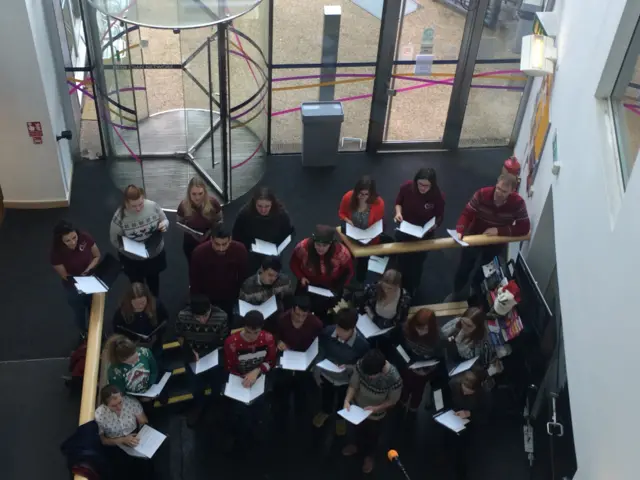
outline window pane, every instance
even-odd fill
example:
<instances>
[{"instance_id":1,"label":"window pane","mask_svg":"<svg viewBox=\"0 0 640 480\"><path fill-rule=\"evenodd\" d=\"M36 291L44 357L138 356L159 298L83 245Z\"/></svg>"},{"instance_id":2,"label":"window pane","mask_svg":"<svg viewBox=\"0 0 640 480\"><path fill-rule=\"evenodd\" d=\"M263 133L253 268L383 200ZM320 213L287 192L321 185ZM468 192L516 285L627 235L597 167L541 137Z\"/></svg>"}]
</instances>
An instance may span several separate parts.
<instances>
[{"instance_id":1,"label":"window pane","mask_svg":"<svg viewBox=\"0 0 640 480\"><path fill-rule=\"evenodd\" d=\"M612 95L612 101L622 174L626 186L640 149L640 22L637 27L627 53Z\"/></svg>"}]
</instances>

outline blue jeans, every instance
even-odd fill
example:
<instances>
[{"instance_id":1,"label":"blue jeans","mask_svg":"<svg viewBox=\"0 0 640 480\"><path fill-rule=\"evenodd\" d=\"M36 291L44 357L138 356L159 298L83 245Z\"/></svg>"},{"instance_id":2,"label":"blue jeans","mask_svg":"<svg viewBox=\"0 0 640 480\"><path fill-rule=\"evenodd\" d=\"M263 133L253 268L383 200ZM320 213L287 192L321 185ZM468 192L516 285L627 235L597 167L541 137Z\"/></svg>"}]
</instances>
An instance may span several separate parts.
<instances>
[{"instance_id":1,"label":"blue jeans","mask_svg":"<svg viewBox=\"0 0 640 480\"><path fill-rule=\"evenodd\" d=\"M87 320L91 307L92 299L92 295L78 293L76 289L72 287L65 287L65 291L67 298L67 302L72 309L74 314L74 319L77 327L81 333L85 333L87 330Z\"/></svg>"}]
</instances>

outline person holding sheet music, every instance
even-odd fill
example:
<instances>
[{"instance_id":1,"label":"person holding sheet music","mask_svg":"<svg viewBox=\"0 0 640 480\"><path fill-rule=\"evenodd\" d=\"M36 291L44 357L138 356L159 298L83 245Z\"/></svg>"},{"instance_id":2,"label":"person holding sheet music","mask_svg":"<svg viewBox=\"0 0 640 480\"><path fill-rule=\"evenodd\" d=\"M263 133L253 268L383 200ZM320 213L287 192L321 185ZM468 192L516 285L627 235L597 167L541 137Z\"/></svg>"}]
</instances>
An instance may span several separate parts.
<instances>
[{"instance_id":1,"label":"person holding sheet music","mask_svg":"<svg viewBox=\"0 0 640 480\"><path fill-rule=\"evenodd\" d=\"M229 326L227 314L219 308L211 304L206 295L191 295L189 306L179 312L175 325L176 335L183 348L185 359L187 364L198 361L215 350L222 348L229 333ZM187 426L194 427L202 414L205 407L205 399L204 391L207 387L211 387L213 393L212 400L216 400L224 382L223 369L218 366L197 374L192 369L188 364L185 368L191 385L190 389L194 397L194 405L187 416Z\"/></svg>"},{"instance_id":2,"label":"person holding sheet music","mask_svg":"<svg viewBox=\"0 0 640 480\"><path fill-rule=\"evenodd\" d=\"M250 253L251 271L258 270L263 255L252 252L251 246L257 239L277 245L281 244L287 237L293 233L293 229L289 215L283 205L268 187L259 187L248 203L241 209L236 218L232 232L233 240L241 242Z\"/></svg>"},{"instance_id":3,"label":"person holding sheet music","mask_svg":"<svg viewBox=\"0 0 640 480\"><path fill-rule=\"evenodd\" d=\"M147 285L140 283L132 283L126 291L119 308L115 312L113 320L114 330L126 336L135 342L153 349L161 347L162 337L168 318L168 314L162 303L152 295Z\"/></svg>"},{"instance_id":4,"label":"person holding sheet music","mask_svg":"<svg viewBox=\"0 0 640 480\"><path fill-rule=\"evenodd\" d=\"M136 433L139 427L148 424L148 420L139 401L134 397L124 395L120 389L113 385L107 385L100 390L100 403L95 412L95 418L100 436L101 443L105 445L110 467L113 478L134 478L149 479L153 478L153 470L152 463L147 460L130 456L116 446L134 447L138 445Z\"/></svg>"},{"instance_id":5,"label":"person holding sheet music","mask_svg":"<svg viewBox=\"0 0 640 480\"><path fill-rule=\"evenodd\" d=\"M223 214L220 203L213 197L208 194L206 183L200 177L192 177L188 185L186 198L181 201L177 209L177 222L186 226L195 231L200 233L201 235L185 231L183 237L183 250L189 264L193 250L200 244L206 241L208 238L210 230L216 228L223 220Z\"/></svg>"},{"instance_id":6,"label":"person holding sheet music","mask_svg":"<svg viewBox=\"0 0 640 480\"><path fill-rule=\"evenodd\" d=\"M69 222L61 221L54 227L53 236L53 244L50 256L50 261L55 271L61 277L68 304L73 310L75 323L83 337L87 332L87 320L91 307L92 296L78 292L73 283L72 277L88 275L100 262L100 251L94 240L88 233L78 230Z\"/></svg>"},{"instance_id":7,"label":"person holding sheet music","mask_svg":"<svg viewBox=\"0 0 640 480\"><path fill-rule=\"evenodd\" d=\"M144 190L134 185L130 185L125 188L123 203L113 216L110 227L110 239L113 246L118 250L120 259L125 273L132 283L138 282L147 284L154 296L158 297L159 291L159 274L166 269L166 258L162 234L168 230L169 222L162 208L156 203L145 198ZM143 258L127 251L124 247L123 238L146 244L148 258Z\"/></svg>"},{"instance_id":8,"label":"person holding sheet music","mask_svg":"<svg viewBox=\"0 0 640 480\"><path fill-rule=\"evenodd\" d=\"M433 382L444 367L444 347L443 342L435 313L427 308L422 308L406 321L395 337L394 342L396 348L399 368L403 381L403 388L400 401L409 411L415 413L421 404L427 383ZM439 364L422 368L410 368L415 362L437 360Z\"/></svg>"},{"instance_id":9,"label":"person holding sheet music","mask_svg":"<svg viewBox=\"0 0 640 480\"><path fill-rule=\"evenodd\" d=\"M362 359L357 362L350 380L344 403L344 409L348 411L351 407L352 403L369 412L369 416L355 427L356 441L345 446L342 451L344 456L351 456L360 452L364 457L362 473L370 473L374 466L374 457L382 432L382 421L385 417L387 412L399 401L402 389L402 380L397 368L387 361L380 350L375 349L366 353Z\"/></svg>"},{"instance_id":10,"label":"person holding sheet music","mask_svg":"<svg viewBox=\"0 0 640 480\"><path fill-rule=\"evenodd\" d=\"M411 298L405 289L402 288L402 274L396 270L390 269L385 271L380 280L376 284L368 285L365 289L363 298L365 312L376 325L379 329L384 329L397 326L406 320L411 302Z\"/></svg>"},{"instance_id":11,"label":"person holding sheet music","mask_svg":"<svg viewBox=\"0 0 640 480\"><path fill-rule=\"evenodd\" d=\"M459 240L463 240L464 236L483 234L489 236L520 236L527 235L530 230L530 222L525 201L516 191L517 178L509 174L501 174L495 186L482 188L476 191L463 210L457 222L456 231ZM482 280L482 269L477 269L476 273L472 275L478 262L482 265L487 264L506 250L506 243L461 249L460 260L454 278L453 292L449 297L452 302L464 297L464 289L471 277L471 286L476 287Z\"/></svg>"},{"instance_id":12,"label":"person holding sheet music","mask_svg":"<svg viewBox=\"0 0 640 480\"><path fill-rule=\"evenodd\" d=\"M276 332L276 344L279 352L290 351L303 352L307 351L322 332L323 322L310 311L311 304L308 296L298 296L294 298L292 308L281 315L278 320ZM298 413L305 413L307 405L307 392L310 388L311 375L307 372L279 369L276 381L275 392L275 404L282 420L285 421L289 411L289 395L293 394L294 407Z\"/></svg>"},{"instance_id":13,"label":"person holding sheet music","mask_svg":"<svg viewBox=\"0 0 640 480\"><path fill-rule=\"evenodd\" d=\"M152 352L148 348L138 346L125 336L117 333L108 339L106 346L107 359L110 365L107 372L109 384L116 386L122 393L142 393L147 391L156 381L158 377L158 367Z\"/></svg>"},{"instance_id":14,"label":"person holding sheet music","mask_svg":"<svg viewBox=\"0 0 640 480\"><path fill-rule=\"evenodd\" d=\"M278 310L281 311L289 305L291 297L293 296L294 290L291 280L286 274L282 273L282 263L279 257L271 256L265 256L262 260L261 266L257 273L251 276L244 281L240 290L239 298L244 301L253 305L259 305L265 302L275 295L278 303ZM268 332L275 333L275 325L277 317L274 315L266 319L265 328Z\"/></svg>"},{"instance_id":15,"label":"person holding sheet music","mask_svg":"<svg viewBox=\"0 0 640 480\"><path fill-rule=\"evenodd\" d=\"M475 367L452 378L449 383L450 395L450 404L446 406L455 412L456 416L467 421L464 429L458 433L449 430L445 430L444 445L454 469L456 480L467 480L469 467L468 455L472 442L472 438L478 430L489 421L491 413L491 394L482 387L487 374L481 369Z\"/></svg>"},{"instance_id":16,"label":"person holding sheet music","mask_svg":"<svg viewBox=\"0 0 640 480\"><path fill-rule=\"evenodd\" d=\"M476 307L470 307L464 312L462 316L451 320L442 326L441 332L443 337L448 340L448 351L452 353L454 359L469 360L478 356L477 366L478 365L488 370L491 366L492 373L497 373L502 370L502 366L500 362L497 358L496 352L489 338L485 312Z\"/></svg>"},{"instance_id":17,"label":"person holding sheet music","mask_svg":"<svg viewBox=\"0 0 640 480\"><path fill-rule=\"evenodd\" d=\"M264 318L259 311L249 311L244 318L244 328L228 337L224 344L224 354L225 370L231 375L243 377L242 386L248 389L255 384L260 376L268 374L275 367L277 355L276 345L273 335L263 330ZM266 410L267 404L263 394L253 403L248 406L237 401L231 403L231 415L227 416L227 428L230 434L229 439L232 444L239 441L245 443L263 435L262 429L266 421Z\"/></svg>"},{"instance_id":18,"label":"person holding sheet music","mask_svg":"<svg viewBox=\"0 0 640 480\"><path fill-rule=\"evenodd\" d=\"M378 222L382 222L384 218L384 200L377 194L375 181L370 176L366 175L358 180L353 189L345 193L340 203L339 210L339 216L340 220L358 229L365 230ZM356 278L360 283L364 282L367 271L368 257L361 260L356 259ZM366 244L373 245L380 243L380 237L379 235ZM347 234L346 227L343 233Z\"/></svg>"},{"instance_id":19,"label":"person holding sheet music","mask_svg":"<svg viewBox=\"0 0 640 480\"><path fill-rule=\"evenodd\" d=\"M321 389L321 410L313 417L313 425L317 428L321 428L330 416L336 412L338 406L343 405L351 373L357 361L365 355L370 349L369 343L356 329L358 314L356 308L343 308L336 314L336 324L325 327L320 336L320 357L332 363L323 368L323 364L316 365L313 370L314 379ZM343 437L346 433L346 424L343 418L336 418L336 434Z\"/></svg>"},{"instance_id":20,"label":"person holding sheet music","mask_svg":"<svg viewBox=\"0 0 640 480\"><path fill-rule=\"evenodd\" d=\"M290 261L291 270L298 280L297 293L307 292L309 286L320 287L331 291L334 297L330 298L315 294L311 297L312 301L312 311L322 318L335 303L335 297L341 297L344 286L349 283L353 274L353 262L349 250L342 244L337 242L335 228L330 226L322 225L317 225L314 234L298 243L293 251Z\"/></svg>"},{"instance_id":21,"label":"person holding sheet music","mask_svg":"<svg viewBox=\"0 0 640 480\"><path fill-rule=\"evenodd\" d=\"M230 319L236 305L241 287L248 274L248 252L242 243L232 240L231 235L224 225L220 225L217 229L213 231L209 241L198 246L192 253L190 273L190 286L191 294L206 294L211 302L225 311Z\"/></svg>"},{"instance_id":22,"label":"person holding sheet music","mask_svg":"<svg viewBox=\"0 0 640 480\"><path fill-rule=\"evenodd\" d=\"M413 181L409 181L402 185L396 198L394 221L401 227L402 221L420 227L422 227L435 218L434 224L420 239L399 230L396 231L396 241L403 242L434 238L435 230L442 224L445 206L445 200L437 182L436 171L432 168L422 168L415 175ZM400 268L404 278L404 286L410 294L414 295L414 291L419 287L427 252L404 253L399 256Z\"/></svg>"}]
</instances>

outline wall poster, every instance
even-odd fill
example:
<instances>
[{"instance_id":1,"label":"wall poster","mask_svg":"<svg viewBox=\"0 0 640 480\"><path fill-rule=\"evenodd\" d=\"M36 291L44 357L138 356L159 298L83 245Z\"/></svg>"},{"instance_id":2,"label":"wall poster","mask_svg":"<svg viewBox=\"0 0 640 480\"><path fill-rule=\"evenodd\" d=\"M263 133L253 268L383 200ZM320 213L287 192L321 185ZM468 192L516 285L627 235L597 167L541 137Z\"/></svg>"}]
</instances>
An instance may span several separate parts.
<instances>
[{"instance_id":1,"label":"wall poster","mask_svg":"<svg viewBox=\"0 0 640 480\"><path fill-rule=\"evenodd\" d=\"M535 102L535 108L534 115L532 119L529 140L525 157L527 177L526 185L527 193L530 198L533 194L533 186L546 141L551 127L550 118L550 104L553 81L553 75L548 75L543 78L542 84L537 94Z\"/></svg>"}]
</instances>

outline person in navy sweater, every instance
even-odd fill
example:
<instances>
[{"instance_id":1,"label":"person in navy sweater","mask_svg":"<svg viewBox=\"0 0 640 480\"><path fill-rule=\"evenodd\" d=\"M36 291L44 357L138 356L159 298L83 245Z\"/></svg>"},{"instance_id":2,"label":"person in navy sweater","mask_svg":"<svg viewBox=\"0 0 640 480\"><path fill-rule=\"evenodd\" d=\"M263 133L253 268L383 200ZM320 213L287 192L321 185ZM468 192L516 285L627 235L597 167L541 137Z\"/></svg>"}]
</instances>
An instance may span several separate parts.
<instances>
[{"instance_id":1,"label":"person in navy sweater","mask_svg":"<svg viewBox=\"0 0 640 480\"><path fill-rule=\"evenodd\" d=\"M430 168L422 168L415 175L413 181L409 181L402 185L396 199L394 221L399 224L404 221L421 227L435 217L435 225L426 233L422 239L430 239L434 237L435 231L443 221L445 202L444 197L438 186L435 169ZM403 276L404 282L403 287L413 296L420 283L427 252L418 252L407 254L402 254L399 258L399 269ZM400 242L421 240L396 230L396 241Z\"/></svg>"},{"instance_id":2,"label":"person in navy sweater","mask_svg":"<svg viewBox=\"0 0 640 480\"><path fill-rule=\"evenodd\" d=\"M477 190L465 207L457 223L456 228L458 238L462 240L467 235L508 236L523 236L528 234L530 230L530 222L524 199L515 191L517 184L517 178L509 174L502 174L494 187L485 187ZM460 262L455 275L452 300L463 298L462 292L479 259L481 265L491 262L495 256L500 255L504 252L506 244L500 244L462 249ZM477 270L480 275L474 276L472 284L481 281L481 270Z\"/></svg>"}]
</instances>

